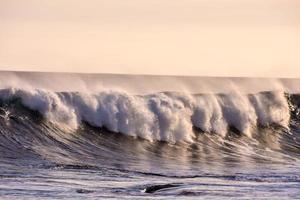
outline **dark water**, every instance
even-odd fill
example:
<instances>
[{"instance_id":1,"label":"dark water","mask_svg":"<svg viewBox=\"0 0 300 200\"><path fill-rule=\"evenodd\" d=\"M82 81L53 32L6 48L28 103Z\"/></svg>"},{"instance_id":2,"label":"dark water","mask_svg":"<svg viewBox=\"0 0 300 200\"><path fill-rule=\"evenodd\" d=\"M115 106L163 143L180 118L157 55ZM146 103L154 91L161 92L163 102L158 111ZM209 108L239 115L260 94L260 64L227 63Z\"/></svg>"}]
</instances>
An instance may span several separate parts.
<instances>
[{"instance_id":1,"label":"dark water","mask_svg":"<svg viewBox=\"0 0 300 200\"><path fill-rule=\"evenodd\" d=\"M251 138L241 135L233 126L230 130L227 137L223 138L215 134L207 134L196 128L194 130L197 137L193 143L181 142L174 144L163 142L152 142L139 138L111 132L103 128L96 128L84 123L75 131L62 128L51 123L38 113L22 106L19 102L2 103L0 113L0 199L108 199L112 198L121 199L170 199L174 198L193 199L300 199L300 126L297 110L291 110L290 130L278 126L258 127Z\"/></svg>"}]
</instances>

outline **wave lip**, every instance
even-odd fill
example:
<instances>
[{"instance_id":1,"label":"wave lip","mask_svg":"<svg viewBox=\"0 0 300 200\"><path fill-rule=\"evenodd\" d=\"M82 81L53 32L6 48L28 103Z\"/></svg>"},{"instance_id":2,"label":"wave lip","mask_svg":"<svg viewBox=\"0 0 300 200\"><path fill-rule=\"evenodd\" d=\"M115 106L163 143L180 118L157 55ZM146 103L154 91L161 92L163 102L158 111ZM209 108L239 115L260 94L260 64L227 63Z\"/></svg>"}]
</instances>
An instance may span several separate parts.
<instances>
[{"instance_id":1,"label":"wave lip","mask_svg":"<svg viewBox=\"0 0 300 200\"><path fill-rule=\"evenodd\" d=\"M226 94L192 94L168 92L158 93L147 95L132 95L125 92L115 91L105 91L93 94L70 92L54 92L49 90L8 88L0 91L0 98L2 102L20 101L22 105L32 110L39 112L44 118L57 125L70 129L77 129L83 121L95 127L99 127L106 128L110 131L116 132L136 137L140 137L152 141L166 141L171 143L175 143L180 141L193 142L195 135L194 127L204 132L217 134L224 138L227 134L229 129L234 128L241 134L250 137L258 126L268 126L275 124L288 129L290 120L290 107L288 99L284 92L278 91L263 92L255 94L244 94L237 92L233 92Z\"/></svg>"}]
</instances>

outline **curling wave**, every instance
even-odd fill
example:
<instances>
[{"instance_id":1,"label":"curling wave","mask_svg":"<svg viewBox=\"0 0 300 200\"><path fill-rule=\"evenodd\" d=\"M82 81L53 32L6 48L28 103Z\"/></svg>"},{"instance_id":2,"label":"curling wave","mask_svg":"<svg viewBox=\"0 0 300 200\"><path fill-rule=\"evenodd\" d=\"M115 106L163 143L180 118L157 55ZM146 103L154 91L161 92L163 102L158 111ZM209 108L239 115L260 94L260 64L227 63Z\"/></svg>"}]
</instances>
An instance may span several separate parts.
<instances>
[{"instance_id":1,"label":"curling wave","mask_svg":"<svg viewBox=\"0 0 300 200\"><path fill-rule=\"evenodd\" d=\"M195 129L201 132L216 134L222 137L226 137L230 130L234 130L240 134L251 138L258 127L265 127L274 125L289 129L291 114L291 109L297 109L290 103L290 96L281 91L262 92L254 94L244 94L237 92L233 92L225 94L191 94L172 92L164 92L147 95L133 95L120 91L105 91L94 94L73 92L54 92L49 90L8 88L0 90L0 99L3 104L9 104L16 101L30 110L36 111L44 117L48 121L62 128L72 129L78 129L83 122L87 123L91 126L105 128L110 131L141 138L151 141L163 141L174 143L182 141L187 142L193 142L196 137Z\"/></svg>"}]
</instances>

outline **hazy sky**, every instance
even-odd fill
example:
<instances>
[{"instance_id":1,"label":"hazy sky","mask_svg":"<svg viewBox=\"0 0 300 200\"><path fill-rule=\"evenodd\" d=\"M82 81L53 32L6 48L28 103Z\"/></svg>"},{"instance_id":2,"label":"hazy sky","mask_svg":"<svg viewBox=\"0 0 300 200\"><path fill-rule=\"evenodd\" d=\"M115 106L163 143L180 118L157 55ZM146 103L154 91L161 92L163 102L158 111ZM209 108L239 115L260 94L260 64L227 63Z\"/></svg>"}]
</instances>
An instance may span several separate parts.
<instances>
[{"instance_id":1,"label":"hazy sky","mask_svg":"<svg viewBox=\"0 0 300 200\"><path fill-rule=\"evenodd\" d=\"M255 76L300 77L300 0L294 0L83 0L0 0L0 69L6 70L62 71L85 72L149 74L231 76Z\"/></svg>"}]
</instances>

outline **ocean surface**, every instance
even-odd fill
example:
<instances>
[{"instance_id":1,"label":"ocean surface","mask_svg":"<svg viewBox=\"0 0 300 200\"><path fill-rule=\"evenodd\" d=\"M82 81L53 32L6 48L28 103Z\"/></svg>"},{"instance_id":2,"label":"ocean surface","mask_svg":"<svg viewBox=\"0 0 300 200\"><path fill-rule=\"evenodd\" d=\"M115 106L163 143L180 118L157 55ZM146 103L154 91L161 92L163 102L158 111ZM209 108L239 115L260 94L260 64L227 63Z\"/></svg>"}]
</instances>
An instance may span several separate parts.
<instances>
[{"instance_id":1,"label":"ocean surface","mask_svg":"<svg viewBox=\"0 0 300 200\"><path fill-rule=\"evenodd\" d=\"M296 89L298 85L287 80L196 78L189 79L154 77L143 78L115 76L108 76L58 75L39 73L17 73L1 72L0 78L0 199L192 199L300 199L300 94ZM102 80L101 87L94 86ZM200 86L193 89L193 85ZM210 84L203 85L204 81Z\"/></svg>"}]
</instances>

